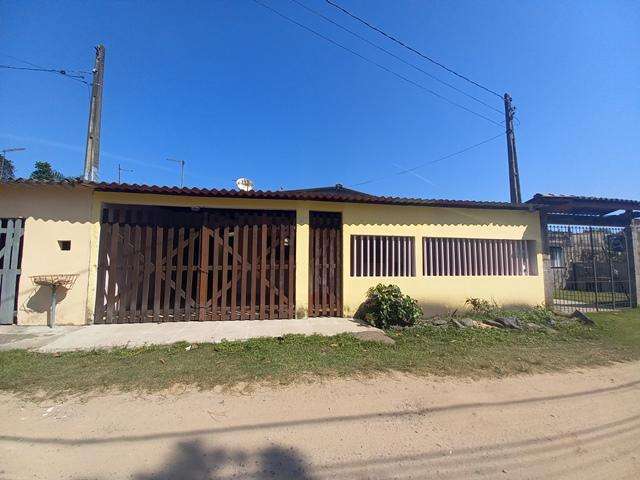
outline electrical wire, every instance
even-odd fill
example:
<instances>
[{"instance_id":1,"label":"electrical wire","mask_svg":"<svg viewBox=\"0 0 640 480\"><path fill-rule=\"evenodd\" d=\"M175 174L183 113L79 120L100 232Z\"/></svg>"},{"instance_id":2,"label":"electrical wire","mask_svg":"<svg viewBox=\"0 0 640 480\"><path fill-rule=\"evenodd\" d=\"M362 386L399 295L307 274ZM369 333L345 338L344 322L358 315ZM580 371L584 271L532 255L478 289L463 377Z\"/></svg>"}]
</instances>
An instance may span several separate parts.
<instances>
[{"instance_id":1,"label":"electrical wire","mask_svg":"<svg viewBox=\"0 0 640 480\"><path fill-rule=\"evenodd\" d=\"M346 14L359 22L405 48L454 75L500 98L504 98L499 93L471 79L464 75L459 73L436 60L430 57L395 37L391 35L360 17L352 13L343 7L330 0L324 0L330 5Z\"/></svg>"},{"instance_id":2,"label":"electrical wire","mask_svg":"<svg viewBox=\"0 0 640 480\"><path fill-rule=\"evenodd\" d=\"M4 56L28 65L38 68L46 68L39 65L35 64L26 60L7 54L3 52L0 52L0 55ZM74 73L87 75L91 75L93 72L89 71L77 70L64 69L68 73Z\"/></svg>"},{"instance_id":3,"label":"electrical wire","mask_svg":"<svg viewBox=\"0 0 640 480\"><path fill-rule=\"evenodd\" d=\"M57 73L68 76L71 78L75 78L84 79L84 75L76 75L70 74L65 70L48 69L40 68L35 68L21 67L5 65L0 65L0 68L12 69L21 70L35 71L46 72Z\"/></svg>"},{"instance_id":4,"label":"electrical wire","mask_svg":"<svg viewBox=\"0 0 640 480\"><path fill-rule=\"evenodd\" d=\"M350 187L355 187L386 179L395 176L413 172L428 165L434 164L462 154L488 143L504 135L501 133L475 144L469 146L457 151L438 158L415 166L410 168L401 170L390 175L383 176L348 185Z\"/></svg>"},{"instance_id":5,"label":"electrical wire","mask_svg":"<svg viewBox=\"0 0 640 480\"><path fill-rule=\"evenodd\" d=\"M466 92L463 90L435 76L421 68L388 50L380 46L357 33L342 25L318 11L304 4L298 0L289 0L313 14L323 19L355 37L365 42L371 46L383 52L410 67L420 72L438 82L458 92L492 110L502 115L503 111Z\"/></svg>"},{"instance_id":6,"label":"electrical wire","mask_svg":"<svg viewBox=\"0 0 640 480\"><path fill-rule=\"evenodd\" d=\"M265 4L258 0L252 0L253 2L318 37L346 51L371 64L424 91L425 91L451 105L466 111L471 114L483 119L499 127L503 127L502 124L486 116L464 106L414 81L403 75L398 73L383 65L374 61L320 33Z\"/></svg>"},{"instance_id":7,"label":"electrical wire","mask_svg":"<svg viewBox=\"0 0 640 480\"><path fill-rule=\"evenodd\" d=\"M82 74L90 74L91 72L78 71L74 70L46 68L28 61L9 55L2 53L2 55L25 64L29 65L34 68L21 67L10 65L0 65L1 68L26 71L30 71L52 73L58 74L70 79L84 84L90 87L90 83L85 80L85 76Z\"/></svg>"}]
</instances>

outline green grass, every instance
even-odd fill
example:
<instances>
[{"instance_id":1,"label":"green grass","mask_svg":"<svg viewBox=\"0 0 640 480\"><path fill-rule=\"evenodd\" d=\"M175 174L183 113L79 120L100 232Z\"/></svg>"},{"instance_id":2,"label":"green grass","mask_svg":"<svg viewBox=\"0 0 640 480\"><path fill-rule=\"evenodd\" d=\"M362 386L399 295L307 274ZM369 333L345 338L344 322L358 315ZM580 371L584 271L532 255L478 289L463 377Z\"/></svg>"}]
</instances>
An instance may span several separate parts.
<instances>
[{"instance_id":1,"label":"green grass","mask_svg":"<svg viewBox=\"0 0 640 480\"><path fill-rule=\"evenodd\" d=\"M589 291L566 290L560 289L555 289L553 296L556 299L561 299L587 303L595 303L596 297L595 292ZM598 298L599 302L611 302L615 299L616 302L629 302L629 298L624 292L598 292Z\"/></svg>"},{"instance_id":2,"label":"green grass","mask_svg":"<svg viewBox=\"0 0 640 480\"><path fill-rule=\"evenodd\" d=\"M460 376L497 376L558 370L640 359L640 310L592 314L598 325L590 328L575 324L559 327L557 333L507 331L498 329L463 329L423 326L389 334L396 340L395 346L359 341L347 334L331 337L291 335L276 339L264 339L216 344L200 344L186 351L186 344L105 351L42 354L18 350L0 352L0 390L38 397L72 394L105 389L158 391L179 383L206 389L219 385L230 386L240 382L282 384L312 378L334 376L368 375L391 370L421 375Z\"/></svg>"}]
</instances>

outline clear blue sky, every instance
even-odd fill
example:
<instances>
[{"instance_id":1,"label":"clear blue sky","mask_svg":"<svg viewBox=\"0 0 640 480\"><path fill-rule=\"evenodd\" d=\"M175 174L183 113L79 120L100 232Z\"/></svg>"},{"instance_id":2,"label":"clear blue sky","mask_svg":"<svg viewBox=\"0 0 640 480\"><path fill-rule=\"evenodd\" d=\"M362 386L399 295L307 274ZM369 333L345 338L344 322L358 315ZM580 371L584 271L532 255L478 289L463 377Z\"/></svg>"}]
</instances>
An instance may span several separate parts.
<instances>
[{"instance_id":1,"label":"clear blue sky","mask_svg":"<svg viewBox=\"0 0 640 480\"><path fill-rule=\"evenodd\" d=\"M164 160L168 156L187 160L187 184L231 188L236 177L250 177L261 189L296 188L342 183L346 186L387 175L391 178L358 187L373 193L433 198L508 199L506 147L502 138L455 158L423 167L414 174L394 175L398 170L420 165L500 133L500 127L455 108L291 24L249 0L186 2L110 1L106 2L5 0L0 3L0 64L27 66L7 55L49 67L91 70L94 44L103 43L107 48L102 135L101 180L114 180L118 163L135 172L124 175L125 181L174 185L178 180L177 167ZM640 198L640 4L636 1L385 1L339 0L342 4L435 58L499 92L511 92L520 120L516 133L524 198L538 191ZM0 148L25 147L29 150L13 155L19 175L27 176L36 160L47 160L68 176L82 173L88 102L88 87L60 76L0 69ZM500 121L500 116L383 54L287 0L262 0L285 14L430 89ZM501 102L394 45L319 0L299 0L441 78L501 108Z\"/></svg>"}]
</instances>

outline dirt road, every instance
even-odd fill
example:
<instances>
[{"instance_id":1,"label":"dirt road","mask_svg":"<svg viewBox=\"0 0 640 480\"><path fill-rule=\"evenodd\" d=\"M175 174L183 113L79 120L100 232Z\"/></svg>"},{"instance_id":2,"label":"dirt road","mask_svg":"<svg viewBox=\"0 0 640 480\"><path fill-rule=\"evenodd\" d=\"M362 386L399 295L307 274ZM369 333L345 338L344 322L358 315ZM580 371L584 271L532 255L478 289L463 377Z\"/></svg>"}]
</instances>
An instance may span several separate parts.
<instances>
[{"instance_id":1,"label":"dirt road","mask_svg":"<svg viewBox=\"0 0 640 480\"><path fill-rule=\"evenodd\" d=\"M178 388L164 395L117 394L38 404L28 403L6 395L0 397L0 479L173 479L246 478L357 479L372 478L605 479L640 478L640 362L578 372L478 381L448 380L393 375L364 380L338 380L279 388L260 388L251 392L183 392Z\"/></svg>"}]
</instances>

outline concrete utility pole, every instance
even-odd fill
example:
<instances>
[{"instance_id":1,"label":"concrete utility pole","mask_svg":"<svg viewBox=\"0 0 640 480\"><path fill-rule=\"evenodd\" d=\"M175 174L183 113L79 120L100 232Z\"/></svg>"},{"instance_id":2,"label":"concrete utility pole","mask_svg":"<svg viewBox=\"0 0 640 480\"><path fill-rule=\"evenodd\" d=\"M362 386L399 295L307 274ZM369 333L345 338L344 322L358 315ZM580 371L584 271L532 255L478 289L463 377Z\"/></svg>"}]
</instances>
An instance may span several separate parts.
<instances>
[{"instance_id":1,"label":"concrete utility pole","mask_svg":"<svg viewBox=\"0 0 640 480\"><path fill-rule=\"evenodd\" d=\"M104 71L105 49L104 45L99 45L95 48L96 54L95 66L93 70L93 78L91 96L85 160L84 176L84 180L89 181L98 181L100 136L102 101Z\"/></svg>"},{"instance_id":2,"label":"concrete utility pole","mask_svg":"<svg viewBox=\"0 0 640 480\"><path fill-rule=\"evenodd\" d=\"M513 122L515 111L511 103L512 99L508 93L504 93L505 118L506 134L508 153L509 179L510 187L510 199L511 203L522 203L517 156Z\"/></svg>"}]
</instances>

